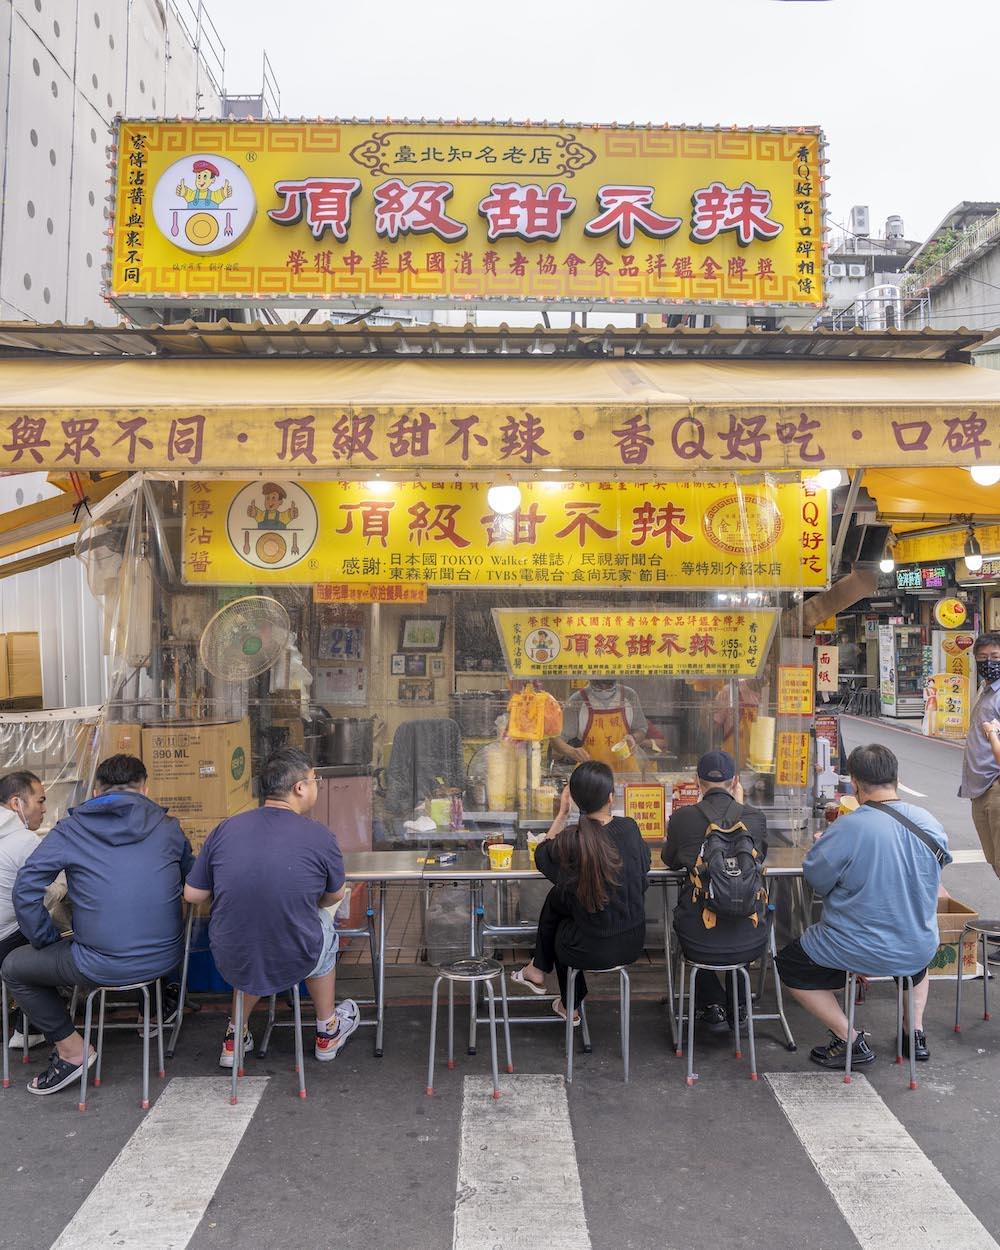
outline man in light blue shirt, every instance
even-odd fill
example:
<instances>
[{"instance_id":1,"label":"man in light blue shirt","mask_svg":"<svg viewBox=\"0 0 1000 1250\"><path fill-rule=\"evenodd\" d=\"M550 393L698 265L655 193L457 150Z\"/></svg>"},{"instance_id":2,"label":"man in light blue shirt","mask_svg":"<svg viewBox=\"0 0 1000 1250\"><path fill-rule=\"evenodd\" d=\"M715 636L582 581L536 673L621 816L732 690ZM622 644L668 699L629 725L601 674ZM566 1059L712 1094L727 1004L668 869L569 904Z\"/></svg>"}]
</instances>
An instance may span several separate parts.
<instances>
[{"instance_id":1,"label":"man in light blue shirt","mask_svg":"<svg viewBox=\"0 0 1000 1250\"><path fill-rule=\"evenodd\" d=\"M777 963L781 980L799 1003L831 1029L831 1043L813 1048L810 1058L823 1067L844 1067L849 1023L836 992L843 990L848 970L871 976L912 976L916 1060L930 1058L922 1023L928 992L926 969L939 944L936 914L941 868L951 861L945 830L927 810L897 800L898 762L892 751L878 743L852 750L847 767L860 809L838 819L815 843L803 861L804 879L823 900L823 918L780 952ZM877 1057L857 1030L852 1036L852 1066L869 1064ZM902 817L920 828L933 842L936 852L898 818ZM908 1053L908 1038L904 1033L904 1053Z\"/></svg>"}]
</instances>

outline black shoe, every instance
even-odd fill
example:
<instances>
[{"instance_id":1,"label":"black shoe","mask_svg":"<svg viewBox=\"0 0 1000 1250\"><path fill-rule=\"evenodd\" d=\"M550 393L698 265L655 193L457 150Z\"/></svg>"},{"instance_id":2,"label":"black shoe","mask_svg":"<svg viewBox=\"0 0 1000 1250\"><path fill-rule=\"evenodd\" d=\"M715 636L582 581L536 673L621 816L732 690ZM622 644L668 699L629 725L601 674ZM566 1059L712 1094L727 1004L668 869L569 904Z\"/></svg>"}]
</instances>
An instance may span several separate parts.
<instances>
[{"instance_id":1,"label":"black shoe","mask_svg":"<svg viewBox=\"0 0 1000 1250\"><path fill-rule=\"evenodd\" d=\"M930 1057L924 1030L914 1029L914 1057L916 1062L928 1061ZM909 1058L909 1033L904 1031L902 1042L902 1054L904 1058Z\"/></svg>"},{"instance_id":2,"label":"black shoe","mask_svg":"<svg viewBox=\"0 0 1000 1250\"><path fill-rule=\"evenodd\" d=\"M739 1023L741 1030L745 1030L747 1023L747 1010L742 1005L739 1009ZM726 1015L728 1029L732 1033L734 1025L732 1013L728 1009Z\"/></svg>"},{"instance_id":3,"label":"black shoe","mask_svg":"<svg viewBox=\"0 0 1000 1250\"><path fill-rule=\"evenodd\" d=\"M725 1012L721 1005L713 1004L703 1008L695 1009L695 1023L713 1036L724 1036L730 1031Z\"/></svg>"},{"instance_id":4,"label":"black shoe","mask_svg":"<svg viewBox=\"0 0 1000 1250\"><path fill-rule=\"evenodd\" d=\"M810 1053L810 1059L821 1066L833 1069L844 1069L846 1061L846 1041L831 1033L831 1040L827 1045L814 1047ZM852 1053L852 1069L873 1063L877 1055L870 1049L862 1033L859 1033L854 1043Z\"/></svg>"},{"instance_id":5,"label":"black shoe","mask_svg":"<svg viewBox=\"0 0 1000 1250\"><path fill-rule=\"evenodd\" d=\"M988 951L987 961L990 963L1000 963L1000 945L997 945Z\"/></svg>"}]
</instances>

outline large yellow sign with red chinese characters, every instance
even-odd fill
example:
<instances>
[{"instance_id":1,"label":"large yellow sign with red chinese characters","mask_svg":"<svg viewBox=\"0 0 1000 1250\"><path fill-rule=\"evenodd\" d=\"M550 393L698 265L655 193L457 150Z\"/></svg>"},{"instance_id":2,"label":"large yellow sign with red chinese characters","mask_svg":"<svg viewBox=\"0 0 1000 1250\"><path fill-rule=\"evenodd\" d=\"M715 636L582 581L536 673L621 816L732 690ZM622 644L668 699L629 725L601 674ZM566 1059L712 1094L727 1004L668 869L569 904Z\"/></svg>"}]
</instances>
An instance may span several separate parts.
<instances>
[{"instance_id":1,"label":"large yellow sign with red chinese characters","mask_svg":"<svg viewBox=\"0 0 1000 1250\"><path fill-rule=\"evenodd\" d=\"M111 274L106 293L121 304L175 298L227 304L315 300L468 306L486 302L661 305L676 302L819 306L822 302L823 139L814 127L769 130L485 123L125 122L118 127Z\"/></svg>"},{"instance_id":2,"label":"large yellow sign with red chinese characters","mask_svg":"<svg viewBox=\"0 0 1000 1250\"><path fill-rule=\"evenodd\" d=\"M829 504L827 494L793 482L739 487L727 483L585 484L522 484L520 508L511 515L496 515L487 504L487 485L476 483L301 483L278 478L262 482L188 482L185 486L184 571L186 581L209 583L407 583L446 588L550 585L652 589L729 588L745 592L824 587L827 583L829 558Z\"/></svg>"},{"instance_id":3,"label":"large yellow sign with red chinese characters","mask_svg":"<svg viewBox=\"0 0 1000 1250\"><path fill-rule=\"evenodd\" d=\"M676 677L748 677L757 675L768 654L778 614L774 611L674 611L662 605L651 611L564 610L556 608L492 609L510 675L515 678L671 676Z\"/></svg>"}]
</instances>

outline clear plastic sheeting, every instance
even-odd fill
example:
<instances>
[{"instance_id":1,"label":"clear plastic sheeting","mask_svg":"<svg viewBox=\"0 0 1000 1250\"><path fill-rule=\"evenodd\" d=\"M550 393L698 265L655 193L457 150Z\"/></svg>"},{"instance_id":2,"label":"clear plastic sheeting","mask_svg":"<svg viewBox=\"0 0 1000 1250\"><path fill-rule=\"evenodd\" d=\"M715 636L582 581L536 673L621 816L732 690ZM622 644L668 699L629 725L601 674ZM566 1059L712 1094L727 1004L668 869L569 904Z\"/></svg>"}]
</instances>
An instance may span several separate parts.
<instances>
[{"instance_id":1,"label":"clear plastic sheeting","mask_svg":"<svg viewBox=\"0 0 1000 1250\"><path fill-rule=\"evenodd\" d=\"M100 728L103 712L101 706L32 712L0 713L0 775L26 769L40 778L46 792L45 831L49 828L73 806L85 800L92 791L94 772L98 761Z\"/></svg>"}]
</instances>

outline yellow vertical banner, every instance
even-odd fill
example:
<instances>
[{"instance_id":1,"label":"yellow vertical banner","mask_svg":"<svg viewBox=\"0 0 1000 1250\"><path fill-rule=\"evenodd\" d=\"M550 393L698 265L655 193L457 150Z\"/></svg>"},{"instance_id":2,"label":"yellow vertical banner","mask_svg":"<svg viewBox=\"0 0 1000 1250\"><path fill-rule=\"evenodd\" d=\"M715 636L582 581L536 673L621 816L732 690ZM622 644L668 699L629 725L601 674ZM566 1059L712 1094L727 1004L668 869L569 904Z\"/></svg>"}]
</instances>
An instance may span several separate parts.
<instances>
[{"instance_id":1,"label":"yellow vertical banner","mask_svg":"<svg viewBox=\"0 0 1000 1250\"><path fill-rule=\"evenodd\" d=\"M777 785L805 787L808 781L809 744L809 736L808 732L780 731L777 735L777 746L775 780Z\"/></svg>"}]
</instances>

